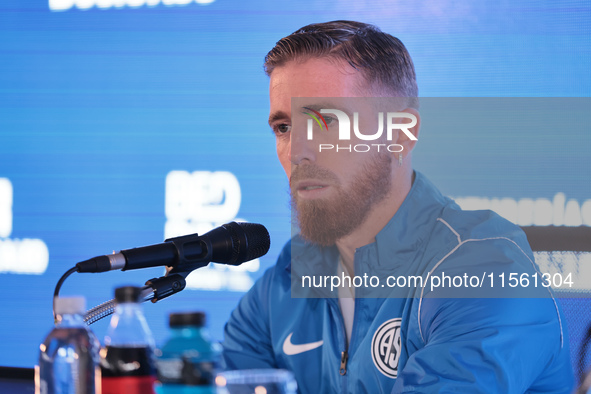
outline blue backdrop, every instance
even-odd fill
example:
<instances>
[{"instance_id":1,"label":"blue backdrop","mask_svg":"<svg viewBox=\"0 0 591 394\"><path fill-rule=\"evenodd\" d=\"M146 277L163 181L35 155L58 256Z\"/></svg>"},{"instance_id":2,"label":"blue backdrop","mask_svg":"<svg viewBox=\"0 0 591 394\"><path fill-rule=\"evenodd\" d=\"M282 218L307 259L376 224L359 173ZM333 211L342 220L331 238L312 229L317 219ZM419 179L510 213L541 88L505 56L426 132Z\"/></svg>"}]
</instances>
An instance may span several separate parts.
<instances>
[{"instance_id":1,"label":"blue backdrop","mask_svg":"<svg viewBox=\"0 0 591 394\"><path fill-rule=\"evenodd\" d=\"M158 344L167 337L167 313L184 310L206 310L214 338L221 339L224 322L244 291L273 263L291 233L287 181L275 155L275 140L268 126L268 81L262 70L263 57L279 39L306 24L337 19L352 19L372 23L403 40L415 61L421 97L589 97L591 90L591 1L570 1L561 6L554 1L486 1L470 4L454 1L422 1L362 2L346 0L299 2L276 1L44 0L5 0L0 3L0 283L4 296L0 311L0 365L31 367L36 363L39 343L52 326L51 297L58 278L76 262L112 251L161 242L165 237L203 231L236 218L266 225L273 243L267 256L233 271L221 266L192 273L187 290L157 304L143 306ZM560 132L528 130L518 135L520 145L488 145L499 139L478 130L465 145L426 128L415 156L416 165L446 193L459 198L478 197L481 203L498 199L543 199L572 206L573 225L591 225L590 163L591 134L577 129L560 140ZM164 273L158 269L74 275L66 281L61 294L86 296L90 307L112 298L114 286L142 283ZM92 327L101 339L104 335L108 318Z\"/></svg>"}]
</instances>

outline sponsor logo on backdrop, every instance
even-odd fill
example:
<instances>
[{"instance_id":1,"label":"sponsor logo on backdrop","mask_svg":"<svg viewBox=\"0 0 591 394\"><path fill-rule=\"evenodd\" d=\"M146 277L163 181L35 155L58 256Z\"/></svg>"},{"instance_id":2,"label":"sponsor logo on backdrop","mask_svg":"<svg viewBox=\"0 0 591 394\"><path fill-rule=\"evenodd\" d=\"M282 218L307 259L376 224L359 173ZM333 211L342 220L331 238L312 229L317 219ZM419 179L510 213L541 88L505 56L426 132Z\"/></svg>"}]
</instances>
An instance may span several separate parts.
<instances>
[{"instance_id":1,"label":"sponsor logo on backdrop","mask_svg":"<svg viewBox=\"0 0 591 394\"><path fill-rule=\"evenodd\" d=\"M520 226L579 226L583 225L587 226L591 226L591 199L581 202L574 199L567 200L565 193L557 193L552 200L545 198L536 198L538 199L525 198L517 200L512 198L465 197L458 197L454 198L460 207L465 210L482 210L489 209L494 211L508 220Z\"/></svg>"},{"instance_id":2,"label":"sponsor logo on backdrop","mask_svg":"<svg viewBox=\"0 0 591 394\"><path fill-rule=\"evenodd\" d=\"M390 378L397 378L398 365L401 353L401 318L396 318L384 322L376 331L372 339L371 350L373 362L381 373Z\"/></svg>"},{"instance_id":3,"label":"sponsor logo on backdrop","mask_svg":"<svg viewBox=\"0 0 591 394\"><path fill-rule=\"evenodd\" d=\"M544 198L528 198L516 199L507 197L503 198L475 197L455 197L454 199L463 210L490 210L494 211L508 220L520 226L566 226L570 227L591 226L591 199L580 201L568 197L563 193L557 193L552 199ZM549 274L553 278L557 275L563 275L572 274L572 291L589 291L591 287L589 280L591 276L591 253L555 252L534 252L535 260L541 271Z\"/></svg>"},{"instance_id":4,"label":"sponsor logo on backdrop","mask_svg":"<svg viewBox=\"0 0 591 394\"><path fill-rule=\"evenodd\" d=\"M116 8L120 9L124 7L135 8L144 6L153 7L161 4L165 6L184 6L193 3L202 5L206 5L214 2L216 0L49 0L49 9L52 11L65 11L73 8L77 8L83 10L89 9L95 7L102 9Z\"/></svg>"},{"instance_id":5,"label":"sponsor logo on backdrop","mask_svg":"<svg viewBox=\"0 0 591 394\"><path fill-rule=\"evenodd\" d=\"M165 212L166 216L165 233L165 239L182 235L197 233L203 234L216 227L232 221L246 221L237 217L241 204L241 187L235 175L226 171L195 171L191 173L186 171L172 171L166 176L165 193ZM195 271L187 277L187 289L245 291L249 289L253 283L250 273L258 272L260 265L259 258L234 267L226 265L213 263L208 266Z\"/></svg>"},{"instance_id":6,"label":"sponsor logo on backdrop","mask_svg":"<svg viewBox=\"0 0 591 394\"><path fill-rule=\"evenodd\" d=\"M49 253L46 244L40 239L31 239L29 238L19 239L9 238L12 232L13 220L13 214L12 210L13 202L13 189L12 184L8 178L0 178L0 273L33 274L42 274L46 271L49 260Z\"/></svg>"}]
</instances>

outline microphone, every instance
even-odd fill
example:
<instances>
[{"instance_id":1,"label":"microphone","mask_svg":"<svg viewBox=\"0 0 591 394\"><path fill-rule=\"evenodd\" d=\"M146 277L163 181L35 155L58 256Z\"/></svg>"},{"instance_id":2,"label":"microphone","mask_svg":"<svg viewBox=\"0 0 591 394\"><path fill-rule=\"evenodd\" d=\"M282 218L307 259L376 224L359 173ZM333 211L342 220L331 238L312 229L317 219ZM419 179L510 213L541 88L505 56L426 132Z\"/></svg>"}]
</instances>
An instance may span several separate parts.
<instances>
[{"instance_id":1,"label":"microphone","mask_svg":"<svg viewBox=\"0 0 591 394\"><path fill-rule=\"evenodd\" d=\"M77 271L83 273L95 273L121 269L121 271L159 266L173 267L167 274L187 274L212 262L234 265L238 265L264 255L268 252L270 245L270 239L268 231L263 225L254 223L242 223L230 222L212 230L203 235L193 234L167 239L163 243L124 250L110 255L99 256L76 264Z\"/></svg>"}]
</instances>

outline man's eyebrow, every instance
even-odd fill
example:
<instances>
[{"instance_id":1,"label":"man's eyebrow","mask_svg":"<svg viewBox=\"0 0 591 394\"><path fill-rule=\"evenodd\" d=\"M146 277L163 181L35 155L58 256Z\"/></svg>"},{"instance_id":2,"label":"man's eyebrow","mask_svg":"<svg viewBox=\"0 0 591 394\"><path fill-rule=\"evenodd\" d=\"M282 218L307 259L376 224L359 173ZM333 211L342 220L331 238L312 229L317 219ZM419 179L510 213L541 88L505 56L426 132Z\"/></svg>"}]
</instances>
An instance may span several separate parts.
<instances>
[{"instance_id":1,"label":"man's eyebrow","mask_svg":"<svg viewBox=\"0 0 591 394\"><path fill-rule=\"evenodd\" d=\"M316 103L312 104L308 104L300 108L303 110L309 110L318 111L318 112L322 109L335 108L335 104L325 103Z\"/></svg>"},{"instance_id":2,"label":"man's eyebrow","mask_svg":"<svg viewBox=\"0 0 591 394\"><path fill-rule=\"evenodd\" d=\"M268 121L269 125L271 125L275 122L279 120L288 120L289 118L288 114L282 111L276 111L270 115Z\"/></svg>"},{"instance_id":3,"label":"man's eyebrow","mask_svg":"<svg viewBox=\"0 0 591 394\"><path fill-rule=\"evenodd\" d=\"M323 109L337 109L342 111L348 114L348 115L352 115L353 111L347 103L342 103L328 102L321 103L315 103L306 105L301 107L301 112L310 111L310 110L319 112Z\"/></svg>"}]
</instances>

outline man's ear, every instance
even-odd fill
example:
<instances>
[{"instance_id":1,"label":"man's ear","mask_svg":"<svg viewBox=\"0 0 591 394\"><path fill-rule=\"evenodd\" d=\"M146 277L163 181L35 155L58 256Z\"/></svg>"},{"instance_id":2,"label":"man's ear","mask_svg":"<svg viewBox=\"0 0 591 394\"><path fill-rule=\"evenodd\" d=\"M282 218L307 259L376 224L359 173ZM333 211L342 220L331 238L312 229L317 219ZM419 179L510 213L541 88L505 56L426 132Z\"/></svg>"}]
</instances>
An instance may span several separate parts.
<instances>
[{"instance_id":1,"label":"man's ear","mask_svg":"<svg viewBox=\"0 0 591 394\"><path fill-rule=\"evenodd\" d=\"M392 135L393 139L392 143L398 144L404 147L403 152L402 150L404 156L408 155L414 147L418 139L421 122L419 111L414 108L407 108L400 112L410 115L408 116L392 118L392 124L402 125L406 124L413 127L401 126L396 130L394 130Z\"/></svg>"}]
</instances>

